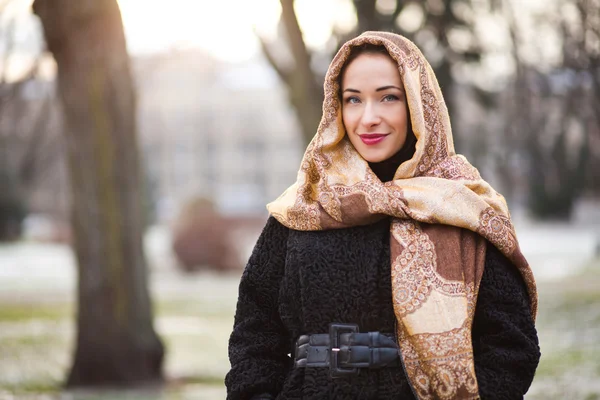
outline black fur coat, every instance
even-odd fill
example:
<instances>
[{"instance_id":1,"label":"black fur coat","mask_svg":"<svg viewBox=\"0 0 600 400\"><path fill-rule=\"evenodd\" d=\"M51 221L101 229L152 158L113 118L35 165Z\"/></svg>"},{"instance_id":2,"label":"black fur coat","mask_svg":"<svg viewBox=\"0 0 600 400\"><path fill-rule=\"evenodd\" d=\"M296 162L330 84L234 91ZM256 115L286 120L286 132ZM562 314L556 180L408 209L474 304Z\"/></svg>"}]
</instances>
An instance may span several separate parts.
<instances>
[{"instance_id":1,"label":"black fur coat","mask_svg":"<svg viewBox=\"0 0 600 400\"><path fill-rule=\"evenodd\" d=\"M229 345L231 368L225 379L228 400L257 399L311 399L394 400L414 398L402 367L388 367L376 370L362 369L357 377L330 379L328 368L294 368L289 355L298 336L307 333L326 333L330 322L357 323L361 332L375 331L394 333L395 320L392 301L389 237L389 218L371 225L335 230L308 232L290 230L270 217L258 241L241 279L235 322ZM521 399L531 384L540 356L537 334L530 311L528 295L520 274L496 248L488 244L485 268L481 283L472 333L476 373L482 399Z\"/></svg>"}]
</instances>

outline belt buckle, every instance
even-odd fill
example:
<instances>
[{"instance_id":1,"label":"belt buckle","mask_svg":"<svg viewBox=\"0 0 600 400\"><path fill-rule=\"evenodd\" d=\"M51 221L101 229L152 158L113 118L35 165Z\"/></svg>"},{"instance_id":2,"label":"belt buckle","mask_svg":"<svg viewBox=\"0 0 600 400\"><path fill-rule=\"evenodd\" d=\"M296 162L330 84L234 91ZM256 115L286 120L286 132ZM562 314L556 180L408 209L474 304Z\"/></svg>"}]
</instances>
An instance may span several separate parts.
<instances>
[{"instance_id":1,"label":"belt buckle","mask_svg":"<svg viewBox=\"0 0 600 400\"><path fill-rule=\"evenodd\" d=\"M345 333L359 333L358 324L334 323L329 324L330 348L330 378L336 378L348 376L353 376L357 375L359 371L357 367L349 368L340 367L338 359L338 355L340 350L340 334Z\"/></svg>"}]
</instances>

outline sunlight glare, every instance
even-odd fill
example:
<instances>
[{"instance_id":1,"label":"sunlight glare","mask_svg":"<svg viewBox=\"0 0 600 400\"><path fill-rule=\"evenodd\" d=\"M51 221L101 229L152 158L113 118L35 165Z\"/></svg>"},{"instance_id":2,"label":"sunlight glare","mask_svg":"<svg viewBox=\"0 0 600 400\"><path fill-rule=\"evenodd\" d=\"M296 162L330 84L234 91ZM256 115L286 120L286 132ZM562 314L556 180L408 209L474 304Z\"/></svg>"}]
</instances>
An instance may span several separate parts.
<instances>
[{"instance_id":1,"label":"sunlight glare","mask_svg":"<svg viewBox=\"0 0 600 400\"><path fill-rule=\"evenodd\" d=\"M295 6L296 14L303 33L304 40L308 47L315 49L323 48L331 37L333 28L336 27L343 32L347 32L351 30L356 22L356 18L355 11L351 2L347 0L295 0Z\"/></svg>"},{"instance_id":2,"label":"sunlight glare","mask_svg":"<svg viewBox=\"0 0 600 400\"><path fill-rule=\"evenodd\" d=\"M205 49L221 60L235 62L249 59L260 49L253 30L256 26L258 32L274 32L279 15L277 0L225 0L217 2L208 0L169 0L169 2L156 0L118 0L127 37L130 53L145 53L162 51L179 47L199 47Z\"/></svg>"},{"instance_id":3,"label":"sunlight glare","mask_svg":"<svg viewBox=\"0 0 600 400\"><path fill-rule=\"evenodd\" d=\"M248 60L261 50L256 34L270 41L277 37L277 30L281 9L279 0L168 0L118 0L121 10L130 53L134 54L165 51L172 48L191 47L203 48L219 59L231 62L240 62ZM349 0L296 0L295 9L307 46L314 49L323 47L331 36L333 26L346 31L355 21L353 6Z\"/></svg>"}]
</instances>

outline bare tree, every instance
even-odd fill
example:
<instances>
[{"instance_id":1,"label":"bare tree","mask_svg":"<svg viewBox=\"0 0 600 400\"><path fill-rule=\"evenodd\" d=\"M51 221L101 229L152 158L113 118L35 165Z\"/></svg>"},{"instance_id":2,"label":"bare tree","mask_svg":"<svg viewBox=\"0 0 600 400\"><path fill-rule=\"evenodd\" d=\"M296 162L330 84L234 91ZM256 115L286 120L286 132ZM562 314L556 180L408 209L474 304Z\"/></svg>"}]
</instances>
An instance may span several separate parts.
<instances>
[{"instance_id":1,"label":"bare tree","mask_svg":"<svg viewBox=\"0 0 600 400\"><path fill-rule=\"evenodd\" d=\"M571 5L577 20L568 22L563 12L558 9L552 10L548 17L553 19L558 27L562 43L562 55L560 63L547 72L538 65L528 63L520 57L520 47L522 42L510 3L505 4L509 9L507 15L510 27L516 71L507 109L507 142L506 151L520 155L526 162L529 205L533 214L542 218L569 218L575 202L589 186L589 173L593 171L594 151L598 154L600 100L599 49L587 43L592 32L596 35L596 44L600 45L597 24L589 24L588 15L596 9L594 19L600 16L597 6L592 6L592 0L572 0Z\"/></svg>"},{"instance_id":2,"label":"bare tree","mask_svg":"<svg viewBox=\"0 0 600 400\"><path fill-rule=\"evenodd\" d=\"M287 38L286 42L294 61L292 67L286 67L280 63L267 42L259 37L263 51L268 61L278 74L280 78L287 86L289 100L295 111L302 131L303 139L307 143L311 140L315 133L321 117L323 96L321 86L322 76L314 72L311 64L312 54L305 44L294 8L294 0L281 0L282 11L281 20Z\"/></svg>"},{"instance_id":3,"label":"bare tree","mask_svg":"<svg viewBox=\"0 0 600 400\"><path fill-rule=\"evenodd\" d=\"M162 380L163 346L153 327L152 309L149 294L146 262L142 246L143 217L140 160L137 148L136 102L120 12L116 0L35 0L33 8L41 20L48 49L55 57L58 67L58 87L63 110L72 195L72 220L79 275L78 290L77 344L72 368L67 382L67 386L102 385L131 385Z\"/></svg>"},{"instance_id":4,"label":"bare tree","mask_svg":"<svg viewBox=\"0 0 600 400\"><path fill-rule=\"evenodd\" d=\"M589 145L588 151L589 161L587 168L585 188L600 197L600 0L572 0L573 7L577 10L575 26L568 27L564 18L561 24L564 39L563 52L567 67L577 71L582 79L581 83L583 87L590 86L589 90L591 94L587 103L584 99L580 100L585 103L583 119ZM579 24L580 28L575 28Z\"/></svg>"}]
</instances>

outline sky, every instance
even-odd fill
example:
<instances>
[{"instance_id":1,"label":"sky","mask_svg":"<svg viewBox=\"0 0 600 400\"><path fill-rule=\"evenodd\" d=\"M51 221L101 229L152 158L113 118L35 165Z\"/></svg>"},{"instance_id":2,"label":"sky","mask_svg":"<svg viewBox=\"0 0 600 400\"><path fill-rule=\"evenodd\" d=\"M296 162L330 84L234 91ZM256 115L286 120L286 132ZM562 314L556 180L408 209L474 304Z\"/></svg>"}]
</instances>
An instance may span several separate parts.
<instances>
[{"instance_id":1,"label":"sky","mask_svg":"<svg viewBox=\"0 0 600 400\"><path fill-rule=\"evenodd\" d=\"M256 33L268 39L276 37L277 25L281 11L279 0L132 0L118 0L121 10L129 50L131 54L153 53L179 47L199 47L207 50L220 60L232 62L243 62L253 57L260 49ZM296 0L295 6L299 21L309 47L316 48L323 46L331 35L332 25L351 26L355 19L350 0Z\"/></svg>"}]
</instances>

